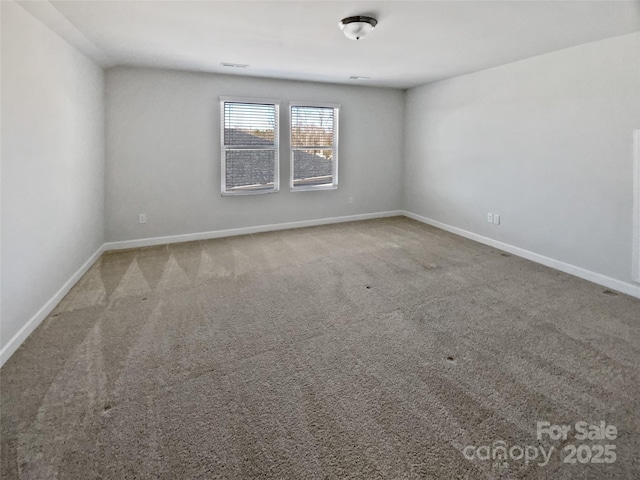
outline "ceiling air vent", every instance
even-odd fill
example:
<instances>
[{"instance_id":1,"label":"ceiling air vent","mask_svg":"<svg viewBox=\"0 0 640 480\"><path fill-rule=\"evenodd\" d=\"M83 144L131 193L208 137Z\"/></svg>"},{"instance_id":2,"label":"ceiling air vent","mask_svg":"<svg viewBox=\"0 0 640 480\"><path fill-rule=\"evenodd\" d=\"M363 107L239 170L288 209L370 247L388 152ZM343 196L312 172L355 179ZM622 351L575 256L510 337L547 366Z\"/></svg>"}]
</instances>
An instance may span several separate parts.
<instances>
[{"instance_id":1,"label":"ceiling air vent","mask_svg":"<svg viewBox=\"0 0 640 480\"><path fill-rule=\"evenodd\" d=\"M240 68L246 68L250 65L246 64L230 63L223 62L222 64L221 62L221 66L225 67Z\"/></svg>"}]
</instances>

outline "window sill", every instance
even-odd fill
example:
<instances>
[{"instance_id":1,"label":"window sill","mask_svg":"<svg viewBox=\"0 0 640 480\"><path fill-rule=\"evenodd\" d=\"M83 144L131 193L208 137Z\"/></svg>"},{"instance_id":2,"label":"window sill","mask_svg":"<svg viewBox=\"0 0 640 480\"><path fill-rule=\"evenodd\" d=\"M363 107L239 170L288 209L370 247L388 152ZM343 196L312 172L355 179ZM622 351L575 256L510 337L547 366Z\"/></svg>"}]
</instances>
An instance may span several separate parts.
<instances>
[{"instance_id":1,"label":"window sill","mask_svg":"<svg viewBox=\"0 0 640 480\"><path fill-rule=\"evenodd\" d=\"M280 189L272 189L268 190L256 190L248 191L226 192L222 192L220 196L226 197L241 196L254 195L258 195L278 193Z\"/></svg>"},{"instance_id":2,"label":"window sill","mask_svg":"<svg viewBox=\"0 0 640 480\"><path fill-rule=\"evenodd\" d=\"M303 192L316 191L333 190L337 190L338 186L336 185L332 185L330 186L316 186L298 187L290 188L290 192Z\"/></svg>"}]
</instances>

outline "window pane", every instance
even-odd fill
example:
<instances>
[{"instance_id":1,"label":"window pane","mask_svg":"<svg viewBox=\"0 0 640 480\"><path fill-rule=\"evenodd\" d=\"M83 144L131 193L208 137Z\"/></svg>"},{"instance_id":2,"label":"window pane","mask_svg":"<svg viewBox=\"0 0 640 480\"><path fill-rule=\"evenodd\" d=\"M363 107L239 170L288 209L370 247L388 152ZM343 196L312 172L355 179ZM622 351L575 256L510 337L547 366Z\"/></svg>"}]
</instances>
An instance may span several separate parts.
<instances>
[{"instance_id":1,"label":"window pane","mask_svg":"<svg viewBox=\"0 0 640 480\"><path fill-rule=\"evenodd\" d=\"M275 150L248 150L227 150L225 153L225 171L226 187L227 191L249 191L253 190L273 188L275 180Z\"/></svg>"},{"instance_id":2,"label":"window pane","mask_svg":"<svg viewBox=\"0 0 640 480\"><path fill-rule=\"evenodd\" d=\"M294 163L293 161L294 175L293 186L308 186L329 185L333 184L334 159L333 150L293 150Z\"/></svg>"},{"instance_id":3,"label":"window pane","mask_svg":"<svg viewBox=\"0 0 640 480\"><path fill-rule=\"evenodd\" d=\"M247 131L235 128L225 128L225 136L224 140L226 146L274 146L274 131L257 130Z\"/></svg>"},{"instance_id":4,"label":"window pane","mask_svg":"<svg viewBox=\"0 0 640 480\"><path fill-rule=\"evenodd\" d=\"M330 146L334 146L334 108L328 107L317 107L291 106L291 139L293 147Z\"/></svg>"}]
</instances>

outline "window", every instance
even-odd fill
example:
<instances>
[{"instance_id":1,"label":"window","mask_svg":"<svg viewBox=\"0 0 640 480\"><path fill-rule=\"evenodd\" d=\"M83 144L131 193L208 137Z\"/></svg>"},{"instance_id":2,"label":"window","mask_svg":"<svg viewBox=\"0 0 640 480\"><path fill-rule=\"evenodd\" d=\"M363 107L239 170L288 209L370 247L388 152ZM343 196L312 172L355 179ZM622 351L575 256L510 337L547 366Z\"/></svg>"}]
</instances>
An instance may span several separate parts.
<instances>
[{"instance_id":1,"label":"window","mask_svg":"<svg viewBox=\"0 0 640 480\"><path fill-rule=\"evenodd\" d=\"M278 192L279 186L278 138L279 102L267 100L247 100L222 97L221 102L221 151L222 172L221 179L222 195L229 195Z\"/></svg>"},{"instance_id":2,"label":"window","mask_svg":"<svg viewBox=\"0 0 640 480\"><path fill-rule=\"evenodd\" d=\"M305 190L332 189L337 188L338 182L338 105L319 105L304 103L290 103L291 132L291 191Z\"/></svg>"}]
</instances>

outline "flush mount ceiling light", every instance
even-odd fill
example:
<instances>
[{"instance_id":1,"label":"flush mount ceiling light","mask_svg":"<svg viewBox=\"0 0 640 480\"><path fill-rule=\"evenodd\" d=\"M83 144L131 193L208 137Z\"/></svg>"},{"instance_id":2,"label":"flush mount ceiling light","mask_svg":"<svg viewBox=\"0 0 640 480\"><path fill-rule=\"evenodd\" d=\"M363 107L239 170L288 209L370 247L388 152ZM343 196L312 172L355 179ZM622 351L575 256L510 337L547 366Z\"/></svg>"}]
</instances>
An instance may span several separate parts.
<instances>
[{"instance_id":1,"label":"flush mount ceiling light","mask_svg":"<svg viewBox=\"0 0 640 480\"><path fill-rule=\"evenodd\" d=\"M339 26L347 38L354 40L359 40L368 34L377 24L377 20L371 17L363 16L352 16L343 19L339 24Z\"/></svg>"}]
</instances>

